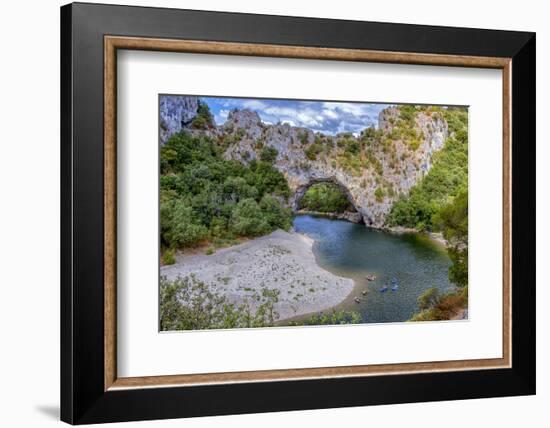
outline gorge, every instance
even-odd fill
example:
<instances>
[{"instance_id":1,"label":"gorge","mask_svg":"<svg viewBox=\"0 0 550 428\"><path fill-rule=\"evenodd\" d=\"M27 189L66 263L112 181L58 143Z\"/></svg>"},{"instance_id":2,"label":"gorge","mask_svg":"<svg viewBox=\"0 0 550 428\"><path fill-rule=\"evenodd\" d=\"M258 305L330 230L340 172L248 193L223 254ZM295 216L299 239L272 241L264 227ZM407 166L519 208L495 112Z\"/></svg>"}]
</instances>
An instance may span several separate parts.
<instances>
[{"instance_id":1,"label":"gorge","mask_svg":"<svg viewBox=\"0 0 550 428\"><path fill-rule=\"evenodd\" d=\"M343 133L332 136L316 133L306 128L293 127L288 124L267 124L262 121L258 113L250 110L234 110L229 113L226 123L219 125L213 123L198 127L193 125L193 119L197 118L200 101L195 97L166 96L163 100L165 104L160 116L161 144L165 144L170 136L183 130L195 135L205 135L221 142L231 141L224 153L225 158L247 163L260 157L264 149L274 149L276 154L273 164L285 177L292 192L290 205L296 210L297 202L310 185L320 181L330 181L339 185L346 193L366 225L379 228L384 226L392 205L401 195L406 194L431 169L433 156L441 149L449 134L448 126L440 109L434 108L417 109L408 115L406 122L400 119L402 106L393 106L385 109L380 113L377 126L367 128L359 135Z\"/></svg>"},{"instance_id":2,"label":"gorge","mask_svg":"<svg viewBox=\"0 0 550 428\"><path fill-rule=\"evenodd\" d=\"M160 101L160 171L161 306L188 313L198 298L207 307L217 301L218 310L203 308L193 315L161 317L161 327L168 330L286 325L386 322L461 318L467 302L467 109L460 107L389 105L376 108L376 120L370 118L361 129L338 126L333 133L285 122L262 120L263 111L246 107L229 109L217 123L208 105L211 99L188 96L161 96ZM447 250L422 232L439 232L447 241ZM201 310L211 314L205 322ZM344 106L353 112L358 108Z\"/></svg>"}]
</instances>

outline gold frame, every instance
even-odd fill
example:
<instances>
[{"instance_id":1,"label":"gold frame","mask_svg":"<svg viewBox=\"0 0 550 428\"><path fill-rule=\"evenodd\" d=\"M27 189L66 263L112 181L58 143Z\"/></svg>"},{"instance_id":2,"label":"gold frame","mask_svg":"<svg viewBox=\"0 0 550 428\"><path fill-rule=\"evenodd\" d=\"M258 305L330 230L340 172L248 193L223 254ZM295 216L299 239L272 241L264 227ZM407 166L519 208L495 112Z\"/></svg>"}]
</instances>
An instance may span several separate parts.
<instances>
[{"instance_id":1,"label":"gold frame","mask_svg":"<svg viewBox=\"0 0 550 428\"><path fill-rule=\"evenodd\" d=\"M511 58L426 54L361 50L205 41L105 36L104 41L104 390L135 388L266 381L367 376L374 375L507 368L511 367L511 209L511 180L512 176L511 149ZM407 64L453 66L501 69L503 74L503 326L503 358L373 365L235 372L121 378L117 377L116 359L116 135L116 53L119 49L273 57Z\"/></svg>"}]
</instances>

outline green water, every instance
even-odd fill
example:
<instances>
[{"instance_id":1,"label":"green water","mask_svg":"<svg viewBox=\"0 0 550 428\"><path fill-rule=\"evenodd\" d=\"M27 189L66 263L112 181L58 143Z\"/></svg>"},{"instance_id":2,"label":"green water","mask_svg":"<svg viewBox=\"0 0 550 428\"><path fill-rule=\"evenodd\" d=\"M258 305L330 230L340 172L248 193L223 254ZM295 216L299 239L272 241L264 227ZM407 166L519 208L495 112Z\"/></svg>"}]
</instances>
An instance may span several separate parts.
<instances>
[{"instance_id":1,"label":"green water","mask_svg":"<svg viewBox=\"0 0 550 428\"><path fill-rule=\"evenodd\" d=\"M313 249L319 266L337 275L352 278L356 284L352 293L335 309L355 310L360 312L365 323L406 321L418 310L417 299L426 289L436 286L443 292L453 288L448 279L448 271L450 261L444 248L423 234L416 233L396 234L371 229L362 225L310 215L300 215L295 217L293 224L296 231L307 235L315 240ZM377 279L371 282L366 280L365 276L375 274ZM392 278L397 280L398 287L397 291L392 290ZM385 285L389 286L386 292L379 291ZM361 299L360 304L353 301L357 297ZM361 293L365 290L369 290L367 296Z\"/></svg>"}]
</instances>

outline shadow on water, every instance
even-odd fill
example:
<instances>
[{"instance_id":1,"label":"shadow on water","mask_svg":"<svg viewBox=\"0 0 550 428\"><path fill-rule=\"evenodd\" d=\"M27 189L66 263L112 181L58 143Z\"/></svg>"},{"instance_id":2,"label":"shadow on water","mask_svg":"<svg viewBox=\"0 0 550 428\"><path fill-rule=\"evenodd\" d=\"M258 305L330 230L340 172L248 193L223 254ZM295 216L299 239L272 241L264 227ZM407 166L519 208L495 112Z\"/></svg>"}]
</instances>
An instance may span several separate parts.
<instances>
[{"instance_id":1,"label":"shadow on water","mask_svg":"<svg viewBox=\"0 0 550 428\"><path fill-rule=\"evenodd\" d=\"M352 294L335 309L356 310L360 312L365 323L407 321L418 309L417 298L426 290L435 286L444 292L452 288L448 278L449 259L445 250L425 234L414 233L396 234L373 229L349 222L308 215L299 215L294 218L294 227L297 232L306 234L315 240L314 253L320 266L337 275L352 278L356 284ZM376 275L376 281L367 281L366 275ZM384 286L388 287L386 292L379 291ZM396 282L398 286L395 291L391 288ZM359 303L354 302L356 298L360 299Z\"/></svg>"}]
</instances>

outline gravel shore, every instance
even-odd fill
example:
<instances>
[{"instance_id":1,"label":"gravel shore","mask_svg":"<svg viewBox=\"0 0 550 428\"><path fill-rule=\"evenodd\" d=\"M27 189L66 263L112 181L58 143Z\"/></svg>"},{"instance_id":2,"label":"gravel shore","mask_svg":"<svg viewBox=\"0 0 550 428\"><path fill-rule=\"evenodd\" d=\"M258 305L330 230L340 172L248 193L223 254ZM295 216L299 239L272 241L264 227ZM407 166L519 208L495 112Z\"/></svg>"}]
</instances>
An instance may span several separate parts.
<instances>
[{"instance_id":1,"label":"gravel shore","mask_svg":"<svg viewBox=\"0 0 550 428\"><path fill-rule=\"evenodd\" d=\"M279 300L274 309L279 313L279 321L297 316L326 310L340 303L351 293L354 287L353 280L336 276L318 266L312 250L313 240L301 234L278 230L270 234L229 248L217 250L213 255L176 255L176 264L161 267L161 274L170 279L187 276L194 273L198 279L212 285L231 302L239 303L247 298L253 304L252 296L265 288L279 290Z\"/></svg>"}]
</instances>

